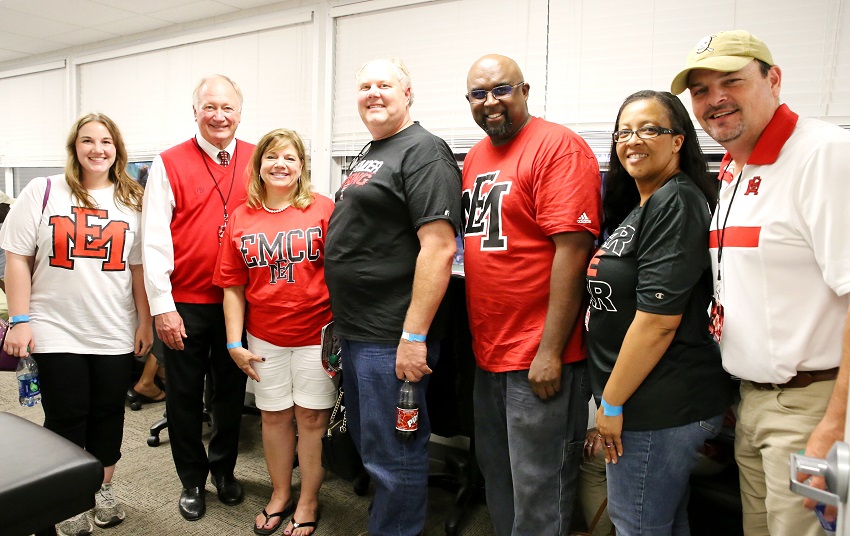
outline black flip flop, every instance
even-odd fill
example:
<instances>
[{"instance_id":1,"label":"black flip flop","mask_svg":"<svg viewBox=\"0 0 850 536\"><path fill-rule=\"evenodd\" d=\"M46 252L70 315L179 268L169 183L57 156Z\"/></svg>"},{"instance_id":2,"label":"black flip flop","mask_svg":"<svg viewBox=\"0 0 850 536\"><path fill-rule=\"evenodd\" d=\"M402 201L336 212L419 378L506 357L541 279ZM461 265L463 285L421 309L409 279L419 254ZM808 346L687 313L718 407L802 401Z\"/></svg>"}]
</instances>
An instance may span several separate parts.
<instances>
[{"instance_id":1,"label":"black flip flop","mask_svg":"<svg viewBox=\"0 0 850 536\"><path fill-rule=\"evenodd\" d=\"M296 522L293 516L291 520L292 526L292 530L290 534L294 533L294 531L300 528L312 528L314 529L310 536L316 533L318 525L318 515L315 521L300 523Z\"/></svg>"},{"instance_id":2,"label":"black flip flop","mask_svg":"<svg viewBox=\"0 0 850 536\"><path fill-rule=\"evenodd\" d=\"M293 513L295 509L295 502L291 501L282 511L272 514L268 514L265 509L262 510L262 515L266 518L261 527L257 527L255 521L253 524L254 533L263 536L267 536L273 534L282 525L283 517ZM279 522L274 527L267 529L263 527L274 517L281 518Z\"/></svg>"}]
</instances>

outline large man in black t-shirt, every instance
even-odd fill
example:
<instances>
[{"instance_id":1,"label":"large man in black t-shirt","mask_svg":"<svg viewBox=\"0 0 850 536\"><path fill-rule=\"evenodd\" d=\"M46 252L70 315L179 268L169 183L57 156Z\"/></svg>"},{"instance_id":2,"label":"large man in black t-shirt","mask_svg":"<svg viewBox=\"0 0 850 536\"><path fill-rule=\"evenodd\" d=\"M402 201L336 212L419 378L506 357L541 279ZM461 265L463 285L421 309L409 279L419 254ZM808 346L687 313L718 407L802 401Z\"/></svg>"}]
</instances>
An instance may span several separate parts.
<instances>
[{"instance_id":1,"label":"large man in black t-shirt","mask_svg":"<svg viewBox=\"0 0 850 536\"><path fill-rule=\"evenodd\" d=\"M367 529L371 535L416 535L423 531L426 517L429 423L425 399L428 375L438 356L435 316L448 284L461 214L461 175L448 145L411 120L409 109L413 99L409 73L399 59L370 61L357 74L359 114L373 138L353 164L336 197L336 206L330 220L325 252L325 271L335 322L335 334L341 338L348 423L365 467L377 486ZM403 379L418 383L418 433L413 441L404 443L395 438L396 402Z\"/></svg>"}]
</instances>

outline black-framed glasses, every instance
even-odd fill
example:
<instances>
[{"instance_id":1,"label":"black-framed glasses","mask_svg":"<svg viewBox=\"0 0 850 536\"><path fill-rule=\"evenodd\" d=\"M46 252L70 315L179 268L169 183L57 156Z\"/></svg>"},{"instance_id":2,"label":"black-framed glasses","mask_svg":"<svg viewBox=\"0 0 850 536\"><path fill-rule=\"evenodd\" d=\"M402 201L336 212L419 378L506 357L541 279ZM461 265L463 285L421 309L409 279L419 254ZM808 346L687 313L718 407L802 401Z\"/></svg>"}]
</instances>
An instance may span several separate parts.
<instances>
[{"instance_id":1,"label":"black-framed glasses","mask_svg":"<svg viewBox=\"0 0 850 536\"><path fill-rule=\"evenodd\" d=\"M369 151L371 147L371 141L369 141L360 151L354 159L350 162L346 168L346 172L350 174L361 161L364 160Z\"/></svg>"},{"instance_id":2,"label":"black-framed glasses","mask_svg":"<svg viewBox=\"0 0 850 536\"><path fill-rule=\"evenodd\" d=\"M664 134L677 134L676 130L657 126L646 126L633 130L618 130L612 133L612 138L615 143L624 143L630 140L633 134L637 134L638 137L642 139L652 139Z\"/></svg>"},{"instance_id":3,"label":"black-framed glasses","mask_svg":"<svg viewBox=\"0 0 850 536\"><path fill-rule=\"evenodd\" d=\"M495 99L500 100L509 97L514 89L526 83L523 81L514 85L506 84L494 87L490 90L477 89L469 91L466 95L467 100L471 103L480 103L486 101L488 93L491 93Z\"/></svg>"}]
</instances>

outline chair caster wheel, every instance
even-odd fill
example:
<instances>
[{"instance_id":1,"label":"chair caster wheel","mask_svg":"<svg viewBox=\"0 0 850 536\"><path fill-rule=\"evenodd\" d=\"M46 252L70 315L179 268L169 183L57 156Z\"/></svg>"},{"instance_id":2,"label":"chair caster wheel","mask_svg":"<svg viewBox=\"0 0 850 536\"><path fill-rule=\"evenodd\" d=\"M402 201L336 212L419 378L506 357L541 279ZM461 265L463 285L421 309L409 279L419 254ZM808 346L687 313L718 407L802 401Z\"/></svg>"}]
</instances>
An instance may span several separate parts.
<instances>
[{"instance_id":1,"label":"chair caster wheel","mask_svg":"<svg viewBox=\"0 0 850 536\"><path fill-rule=\"evenodd\" d=\"M160 442L160 438L157 436L153 436L153 435L148 437L147 442L148 446L152 447L156 447L159 446Z\"/></svg>"},{"instance_id":2,"label":"chair caster wheel","mask_svg":"<svg viewBox=\"0 0 850 536\"><path fill-rule=\"evenodd\" d=\"M142 407L142 403L138 401L134 401L130 403L130 409L133 411L139 411Z\"/></svg>"}]
</instances>

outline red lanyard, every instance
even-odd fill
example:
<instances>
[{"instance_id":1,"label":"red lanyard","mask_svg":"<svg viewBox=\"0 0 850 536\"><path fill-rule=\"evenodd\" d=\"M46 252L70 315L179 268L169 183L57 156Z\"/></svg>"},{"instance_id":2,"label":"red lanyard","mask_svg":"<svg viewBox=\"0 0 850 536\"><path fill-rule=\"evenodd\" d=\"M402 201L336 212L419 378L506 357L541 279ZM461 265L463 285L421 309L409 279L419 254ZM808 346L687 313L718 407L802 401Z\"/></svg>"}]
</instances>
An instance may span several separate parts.
<instances>
[{"instance_id":1,"label":"red lanyard","mask_svg":"<svg viewBox=\"0 0 850 536\"><path fill-rule=\"evenodd\" d=\"M196 138L192 138L201 155L202 160L214 184L223 204L223 223L219 228L218 236L220 241L223 238L226 227L229 220L229 215L227 209L227 203L232 193L232 190L235 179L236 166L235 164L236 148L238 145L234 147L234 152L230 159L233 168L229 192L227 198L225 198L217 180L211 170L207 161L204 157L205 155Z\"/></svg>"}]
</instances>

